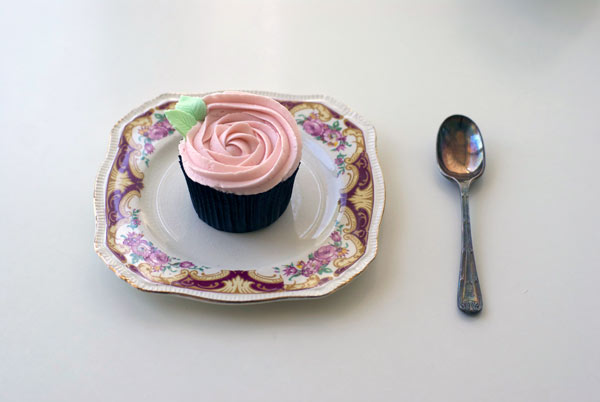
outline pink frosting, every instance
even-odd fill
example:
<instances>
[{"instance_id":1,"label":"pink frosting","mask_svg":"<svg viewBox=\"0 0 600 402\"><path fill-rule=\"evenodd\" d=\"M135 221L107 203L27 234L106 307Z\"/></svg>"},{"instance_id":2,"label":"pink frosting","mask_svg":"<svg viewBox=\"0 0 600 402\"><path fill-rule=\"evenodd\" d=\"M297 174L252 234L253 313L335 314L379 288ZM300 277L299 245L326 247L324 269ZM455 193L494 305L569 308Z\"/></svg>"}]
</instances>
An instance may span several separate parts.
<instances>
[{"instance_id":1,"label":"pink frosting","mask_svg":"<svg viewBox=\"0 0 600 402\"><path fill-rule=\"evenodd\" d=\"M205 120L196 124L178 146L186 174L194 181L222 191L242 195L256 194L267 191L291 176L299 165L302 148L300 133L294 118L285 107L271 98L242 92L225 92L208 95L203 98L207 106L207 114Z\"/></svg>"}]
</instances>

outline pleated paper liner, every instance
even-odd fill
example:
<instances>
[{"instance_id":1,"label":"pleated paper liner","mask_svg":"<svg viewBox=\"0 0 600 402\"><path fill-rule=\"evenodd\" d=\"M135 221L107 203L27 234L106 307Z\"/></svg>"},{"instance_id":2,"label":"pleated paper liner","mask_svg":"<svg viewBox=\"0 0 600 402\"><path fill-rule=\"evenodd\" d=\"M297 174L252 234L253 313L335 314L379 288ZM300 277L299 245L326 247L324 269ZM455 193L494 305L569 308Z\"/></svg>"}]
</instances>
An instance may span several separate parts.
<instances>
[{"instance_id":1,"label":"pleated paper liner","mask_svg":"<svg viewBox=\"0 0 600 402\"><path fill-rule=\"evenodd\" d=\"M254 231L268 226L274 222L284 213L290 201L297 169L292 176L266 192L250 195L239 195L223 192L194 181L186 174L180 156L179 158L180 165L186 180L193 206L200 219L209 225L221 231L240 233Z\"/></svg>"}]
</instances>

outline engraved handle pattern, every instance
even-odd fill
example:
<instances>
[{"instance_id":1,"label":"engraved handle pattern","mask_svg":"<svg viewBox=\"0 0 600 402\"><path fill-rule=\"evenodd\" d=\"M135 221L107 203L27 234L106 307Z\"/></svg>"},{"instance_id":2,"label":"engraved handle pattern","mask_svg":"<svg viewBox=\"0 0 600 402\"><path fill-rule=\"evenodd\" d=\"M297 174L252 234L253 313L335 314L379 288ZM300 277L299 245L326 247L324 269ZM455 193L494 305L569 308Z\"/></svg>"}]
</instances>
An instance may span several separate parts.
<instances>
[{"instance_id":1,"label":"engraved handle pattern","mask_svg":"<svg viewBox=\"0 0 600 402\"><path fill-rule=\"evenodd\" d=\"M461 184L460 186L462 206L462 248L457 300L458 308L465 313L472 314L480 312L483 306L483 302L476 267L472 241L469 208L469 183Z\"/></svg>"}]
</instances>

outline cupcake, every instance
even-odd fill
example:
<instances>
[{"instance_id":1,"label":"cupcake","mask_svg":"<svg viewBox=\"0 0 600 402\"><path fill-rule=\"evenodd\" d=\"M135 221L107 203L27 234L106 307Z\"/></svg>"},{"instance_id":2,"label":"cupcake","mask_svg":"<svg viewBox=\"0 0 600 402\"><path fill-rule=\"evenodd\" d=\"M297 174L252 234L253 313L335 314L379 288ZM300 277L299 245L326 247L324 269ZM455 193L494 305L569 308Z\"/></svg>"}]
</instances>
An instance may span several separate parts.
<instances>
[{"instance_id":1,"label":"cupcake","mask_svg":"<svg viewBox=\"0 0 600 402\"><path fill-rule=\"evenodd\" d=\"M267 227L281 216L289 204L295 178L299 167L302 149L301 136L294 118L286 108L272 98L241 92L223 92L208 95L203 98L182 96L173 110L166 111L167 120L184 136L179 145L179 160L195 211L202 220L216 229L229 232L248 232Z\"/></svg>"}]
</instances>

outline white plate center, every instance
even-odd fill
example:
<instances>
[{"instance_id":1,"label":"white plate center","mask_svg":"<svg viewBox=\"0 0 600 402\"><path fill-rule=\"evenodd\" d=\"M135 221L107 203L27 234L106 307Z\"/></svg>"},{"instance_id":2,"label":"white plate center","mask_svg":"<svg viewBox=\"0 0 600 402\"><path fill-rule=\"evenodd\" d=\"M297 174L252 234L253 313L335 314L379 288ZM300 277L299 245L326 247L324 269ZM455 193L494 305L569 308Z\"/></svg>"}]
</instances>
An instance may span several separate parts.
<instances>
[{"instance_id":1,"label":"white plate center","mask_svg":"<svg viewBox=\"0 0 600 402\"><path fill-rule=\"evenodd\" d=\"M191 261L197 265L203 265L218 269L253 269L270 268L304 259L326 241L333 229L338 212L338 202L341 186L336 174L335 166L325 150L309 139L305 140L301 165L295 181L291 202L284 214L273 225L258 231L241 234L222 232L209 226L199 219L193 208L184 178L177 159L177 145L178 139L175 135L165 139L165 143L158 147L152 157L149 168L145 170L144 185L140 202L142 229L147 237L163 251L172 256Z\"/></svg>"}]
</instances>

